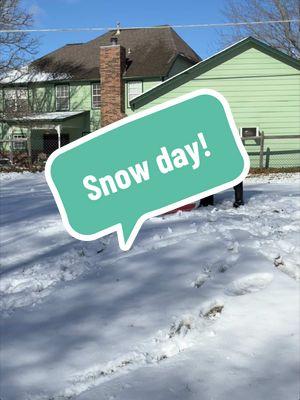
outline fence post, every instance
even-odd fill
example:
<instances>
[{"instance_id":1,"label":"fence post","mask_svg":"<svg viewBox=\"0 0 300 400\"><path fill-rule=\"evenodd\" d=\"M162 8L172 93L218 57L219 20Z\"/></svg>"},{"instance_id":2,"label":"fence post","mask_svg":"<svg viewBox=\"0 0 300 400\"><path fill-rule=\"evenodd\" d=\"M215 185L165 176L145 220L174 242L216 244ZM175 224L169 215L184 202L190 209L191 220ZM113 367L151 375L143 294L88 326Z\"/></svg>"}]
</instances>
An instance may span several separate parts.
<instances>
[{"instance_id":1,"label":"fence post","mask_svg":"<svg viewBox=\"0 0 300 400\"><path fill-rule=\"evenodd\" d=\"M31 143L31 132L27 137L27 145L28 157L29 167L31 167L32 162L32 158Z\"/></svg>"},{"instance_id":2,"label":"fence post","mask_svg":"<svg viewBox=\"0 0 300 400\"><path fill-rule=\"evenodd\" d=\"M12 138L9 142L8 140L9 146L9 156L11 164L13 164L13 140Z\"/></svg>"},{"instance_id":3,"label":"fence post","mask_svg":"<svg viewBox=\"0 0 300 400\"><path fill-rule=\"evenodd\" d=\"M260 149L259 166L261 168L263 168L264 154L264 133L262 130L260 137Z\"/></svg>"}]
</instances>

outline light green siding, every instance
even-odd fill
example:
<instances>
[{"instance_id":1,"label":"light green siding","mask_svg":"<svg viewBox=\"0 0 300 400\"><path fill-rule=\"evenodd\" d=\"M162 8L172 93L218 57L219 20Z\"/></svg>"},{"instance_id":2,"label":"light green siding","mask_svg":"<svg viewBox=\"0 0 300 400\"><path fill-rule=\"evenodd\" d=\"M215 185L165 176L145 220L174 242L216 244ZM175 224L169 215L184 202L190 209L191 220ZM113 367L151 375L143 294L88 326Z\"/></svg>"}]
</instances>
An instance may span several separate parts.
<instances>
[{"instance_id":1,"label":"light green siding","mask_svg":"<svg viewBox=\"0 0 300 400\"><path fill-rule=\"evenodd\" d=\"M44 112L50 112L55 111L55 92L53 84L34 84L29 87L29 100L32 111L37 113Z\"/></svg>"},{"instance_id":2,"label":"light green siding","mask_svg":"<svg viewBox=\"0 0 300 400\"><path fill-rule=\"evenodd\" d=\"M95 130L100 128L100 109L92 109L92 94L91 83L81 83L76 82L70 84L70 111L90 111L90 126L89 131L91 132Z\"/></svg>"},{"instance_id":3,"label":"light green siding","mask_svg":"<svg viewBox=\"0 0 300 400\"><path fill-rule=\"evenodd\" d=\"M225 96L229 103L237 126L242 127L258 126L265 134L276 135L291 135L300 134L300 74L298 70L258 50L251 48L175 88L170 85L170 91L151 101L136 111L142 110L201 88L208 88L216 90ZM265 143L268 154L269 166L277 166L279 157L284 158L279 152L286 151L291 152L291 156L285 157L285 166L300 165L299 153L300 145L298 140L275 140L270 140ZM258 152L258 147L253 140L246 142L252 146L247 146L248 152ZM257 166L258 156L251 156L252 166Z\"/></svg>"},{"instance_id":4,"label":"light green siding","mask_svg":"<svg viewBox=\"0 0 300 400\"><path fill-rule=\"evenodd\" d=\"M143 83L143 92L145 92L152 88L156 86L163 81L162 80L161 78L153 78L151 79L135 79L135 80L144 82ZM128 98L128 82L130 82L129 80L125 82L125 111L126 115L130 115L132 112L132 111L129 105Z\"/></svg>"},{"instance_id":5,"label":"light green siding","mask_svg":"<svg viewBox=\"0 0 300 400\"><path fill-rule=\"evenodd\" d=\"M62 133L68 133L71 141L72 141L82 136L82 133L88 133L100 128L100 109L92 109L92 93L91 86L92 82L72 82L69 84L70 88L70 111L88 111L89 113L81 117L76 117L76 126L72 126L69 120L61 123L62 129ZM34 113L56 112L55 96L55 84L48 82L46 83L32 83L28 85L29 106ZM21 133L27 135L31 132L32 151L43 150L43 135L46 130L30 129L21 128L11 123L13 130L13 134L17 134ZM9 126L8 123L0 122L0 138L7 139ZM3 107L3 96L0 96L1 102L1 107ZM7 145L3 149L8 150Z\"/></svg>"}]
</instances>

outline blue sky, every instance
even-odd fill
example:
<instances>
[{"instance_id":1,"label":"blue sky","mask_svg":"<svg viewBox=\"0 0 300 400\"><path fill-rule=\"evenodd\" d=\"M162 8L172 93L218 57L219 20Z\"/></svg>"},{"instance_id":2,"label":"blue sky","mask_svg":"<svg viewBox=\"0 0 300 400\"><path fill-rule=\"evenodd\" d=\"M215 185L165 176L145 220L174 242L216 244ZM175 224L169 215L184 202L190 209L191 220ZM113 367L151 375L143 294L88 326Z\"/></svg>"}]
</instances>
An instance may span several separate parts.
<instances>
[{"instance_id":1,"label":"blue sky","mask_svg":"<svg viewBox=\"0 0 300 400\"><path fill-rule=\"evenodd\" d=\"M123 1L119 0L22 0L23 5L34 14L35 20L34 26L38 28L100 27L115 26L116 22L120 20L121 26L147 26L163 24L190 24L224 22L222 11L226 0L194 0L190 1L166 0L154 0L150 1L138 0ZM203 59L212 54L220 48L218 41L218 34L214 28L177 29L177 31ZM39 56L43 55L68 43L83 42L102 34L97 32L59 33L39 34L40 40Z\"/></svg>"}]
</instances>

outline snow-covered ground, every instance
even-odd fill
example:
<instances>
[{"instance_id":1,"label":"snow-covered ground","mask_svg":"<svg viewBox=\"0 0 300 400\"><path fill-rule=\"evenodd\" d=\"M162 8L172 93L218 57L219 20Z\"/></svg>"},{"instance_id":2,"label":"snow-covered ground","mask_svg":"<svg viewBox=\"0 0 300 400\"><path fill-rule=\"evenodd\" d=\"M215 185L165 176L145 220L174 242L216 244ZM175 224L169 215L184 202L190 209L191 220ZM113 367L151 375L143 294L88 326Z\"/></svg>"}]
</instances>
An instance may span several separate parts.
<instances>
[{"instance_id":1,"label":"snow-covered ground","mask_svg":"<svg viewBox=\"0 0 300 400\"><path fill-rule=\"evenodd\" d=\"M299 174L248 177L246 184L246 206L236 210L232 208L233 190L216 195L216 206L153 219L145 223L131 251L119 251L115 235L93 242L80 242L70 237L65 231L42 173L10 174L1 175L1 323L0 400L186 400L297 400L299 391L299 325L300 233Z\"/></svg>"}]
</instances>

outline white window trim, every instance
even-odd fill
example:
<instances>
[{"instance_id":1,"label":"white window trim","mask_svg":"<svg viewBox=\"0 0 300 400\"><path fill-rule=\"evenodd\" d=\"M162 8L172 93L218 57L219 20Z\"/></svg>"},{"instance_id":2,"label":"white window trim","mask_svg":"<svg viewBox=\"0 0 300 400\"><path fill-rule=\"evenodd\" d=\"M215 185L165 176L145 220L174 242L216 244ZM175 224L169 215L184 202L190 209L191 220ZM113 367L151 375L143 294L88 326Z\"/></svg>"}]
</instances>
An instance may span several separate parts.
<instances>
[{"instance_id":1,"label":"white window trim","mask_svg":"<svg viewBox=\"0 0 300 400\"><path fill-rule=\"evenodd\" d=\"M100 82L94 82L91 84L92 100L92 109L99 109L101 104L101 97L100 86ZM99 85L99 95L94 95L94 85ZM99 101L99 105L95 105L94 102L94 97L98 97L100 98Z\"/></svg>"},{"instance_id":2,"label":"white window trim","mask_svg":"<svg viewBox=\"0 0 300 400\"><path fill-rule=\"evenodd\" d=\"M55 86L55 99L56 111L69 111L70 109L70 86L67 84L60 84ZM65 99L67 98L68 100L68 107L66 109L62 109L58 107L58 100L61 99ZM63 86L64 86L68 88L68 92L67 96L59 96L58 98L58 89L62 87Z\"/></svg>"},{"instance_id":3,"label":"white window trim","mask_svg":"<svg viewBox=\"0 0 300 400\"><path fill-rule=\"evenodd\" d=\"M143 81L141 80L136 80L134 81L128 81L127 88L127 99L128 107L130 107L130 101L137 97L143 93ZM134 93L132 97L131 90L131 86L136 85L136 84L140 85L139 89L135 90L139 93Z\"/></svg>"}]
</instances>

